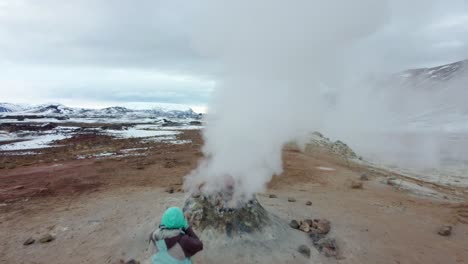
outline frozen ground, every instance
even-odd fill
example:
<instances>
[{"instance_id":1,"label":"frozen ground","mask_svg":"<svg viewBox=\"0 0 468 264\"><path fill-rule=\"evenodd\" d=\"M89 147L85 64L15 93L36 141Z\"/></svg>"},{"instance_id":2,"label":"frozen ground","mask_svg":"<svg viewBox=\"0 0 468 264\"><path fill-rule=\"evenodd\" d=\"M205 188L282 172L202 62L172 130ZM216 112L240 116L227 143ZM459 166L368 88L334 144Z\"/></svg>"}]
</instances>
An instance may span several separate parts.
<instances>
[{"instance_id":1,"label":"frozen ground","mask_svg":"<svg viewBox=\"0 0 468 264\"><path fill-rule=\"evenodd\" d=\"M39 149L51 147L51 145L54 141L61 140L66 138L71 137L71 135L61 134L44 134L42 135L32 136L24 138L17 138L25 141L21 141L8 144L0 145L0 151L26 150L35 149Z\"/></svg>"},{"instance_id":2,"label":"frozen ground","mask_svg":"<svg viewBox=\"0 0 468 264\"><path fill-rule=\"evenodd\" d=\"M122 129L105 129L101 127L82 128L74 125L70 126L61 125L49 130L35 131L35 128L47 123L40 123L38 119L32 123L31 131L25 130L14 132L0 131L0 142L4 142L0 147L0 151L13 151L37 149L53 147L55 141L61 140L69 138L78 133L99 133L117 138L138 138L145 142L161 142L175 144L187 144L191 142L190 140L178 140L177 137L183 130L190 130L201 129L201 126L184 125L169 127L164 127L159 124L143 124L126 127L122 127ZM19 123L24 125L24 122ZM33 125L35 124L42 124L40 125Z\"/></svg>"}]
</instances>

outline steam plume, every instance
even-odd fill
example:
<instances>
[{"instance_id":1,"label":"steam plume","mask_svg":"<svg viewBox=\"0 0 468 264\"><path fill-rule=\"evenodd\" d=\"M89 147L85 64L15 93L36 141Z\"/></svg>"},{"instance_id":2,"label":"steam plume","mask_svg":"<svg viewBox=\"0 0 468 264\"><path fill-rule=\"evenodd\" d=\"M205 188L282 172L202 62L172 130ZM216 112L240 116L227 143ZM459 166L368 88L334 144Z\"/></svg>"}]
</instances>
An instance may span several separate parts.
<instances>
[{"instance_id":1,"label":"steam plume","mask_svg":"<svg viewBox=\"0 0 468 264\"><path fill-rule=\"evenodd\" d=\"M203 150L206 159L186 178L186 188L195 189L202 183L205 191L215 191L234 185L236 199L247 198L263 189L273 176L282 173L281 151L284 144L322 126L324 119L321 112L329 103L319 94L329 85L341 85L344 77L343 56L356 42L374 32L385 23L387 16L387 6L385 1L362 0L358 1L278 1L265 0L261 1L204 1L200 6L194 21L193 43L200 52L220 59L224 67L222 76L209 109L209 119L204 134L205 143Z\"/></svg>"}]
</instances>

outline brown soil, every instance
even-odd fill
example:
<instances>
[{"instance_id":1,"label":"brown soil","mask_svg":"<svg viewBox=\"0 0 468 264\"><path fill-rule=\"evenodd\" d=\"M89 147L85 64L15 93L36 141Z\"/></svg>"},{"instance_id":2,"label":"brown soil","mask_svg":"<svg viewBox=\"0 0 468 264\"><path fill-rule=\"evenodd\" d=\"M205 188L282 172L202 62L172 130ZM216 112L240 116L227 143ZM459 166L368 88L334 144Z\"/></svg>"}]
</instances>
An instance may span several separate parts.
<instances>
[{"instance_id":1,"label":"brown soil","mask_svg":"<svg viewBox=\"0 0 468 264\"><path fill-rule=\"evenodd\" d=\"M185 194L178 192L171 194L164 191L168 185L180 190L184 175L195 168L200 157L202 140L198 131L185 131L179 138L192 140L192 144L175 145L160 143L144 143L135 139L114 139L104 136L90 134L79 136L59 142L62 147L41 150L41 154L34 156L0 156L0 235L0 263L113 263L120 259L138 258L143 261L149 256L147 235L157 224L162 213L167 206L182 206ZM380 171L326 154L306 154L288 146L284 152L284 173L272 180L266 193L257 195L259 200L267 210L274 213L286 222L292 219L325 218L332 222L331 236L336 238L340 247L339 260L322 257L314 261L322 263L468 263L468 213L467 193L460 190L433 187L448 198L442 200L424 197L400 190L386 183L386 177L394 175L384 171ZM120 153L123 148L149 148L135 151L143 156L92 158L77 160L78 155L90 155L106 152ZM46 233L54 235L56 240L44 244L37 243L27 246L22 245L30 236L36 240ZM368 173L369 181L363 181L363 189L351 189L350 182L359 180L363 172ZM444 237L437 234L438 229L445 224L453 225L452 236ZM210 254L208 248L202 253L195 257L194 263L207 263L203 254ZM291 263L300 262L301 254L291 251ZM268 194L276 194L279 198L268 198ZM335 170L321 170L317 167L328 167ZM288 197L296 198L296 202L288 202ZM312 201L312 206L305 206L306 201ZM236 263L236 260L226 260L225 263Z\"/></svg>"}]
</instances>

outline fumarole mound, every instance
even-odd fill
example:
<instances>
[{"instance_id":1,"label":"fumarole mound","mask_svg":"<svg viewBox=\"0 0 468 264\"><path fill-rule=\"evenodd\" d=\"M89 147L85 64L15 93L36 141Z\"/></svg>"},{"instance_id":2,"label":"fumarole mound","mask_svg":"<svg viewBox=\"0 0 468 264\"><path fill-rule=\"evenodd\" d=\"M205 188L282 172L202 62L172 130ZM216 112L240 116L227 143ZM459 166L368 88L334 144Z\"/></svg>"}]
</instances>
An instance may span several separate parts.
<instances>
[{"instance_id":1,"label":"fumarole mound","mask_svg":"<svg viewBox=\"0 0 468 264\"><path fill-rule=\"evenodd\" d=\"M216 263L222 263L228 258L230 263L310 263L310 260L298 253L297 249L301 244L310 245L310 241L302 233L290 228L285 221L270 213L259 203L255 196L250 200L242 202L232 200L228 192L217 192L219 193L193 195L185 201L184 212L189 215L189 220L191 224L198 232L204 244L204 249L200 256L201 262ZM317 254L310 257L321 258Z\"/></svg>"}]
</instances>

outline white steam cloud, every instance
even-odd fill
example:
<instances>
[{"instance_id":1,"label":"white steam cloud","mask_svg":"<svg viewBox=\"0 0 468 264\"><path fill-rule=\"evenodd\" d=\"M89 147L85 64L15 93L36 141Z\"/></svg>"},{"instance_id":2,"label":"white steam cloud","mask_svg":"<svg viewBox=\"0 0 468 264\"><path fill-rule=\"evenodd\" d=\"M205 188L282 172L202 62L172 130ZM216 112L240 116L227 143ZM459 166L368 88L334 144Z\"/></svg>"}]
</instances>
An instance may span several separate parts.
<instances>
[{"instance_id":1,"label":"white steam cloud","mask_svg":"<svg viewBox=\"0 0 468 264\"><path fill-rule=\"evenodd\" d=\"M222 80L219 84L209 109L209 117L204 133L205 145L203 149L205 157L197 169L186 178L186 187L192 190L203 184L204 191L210 192L233 186L237 198L249 197L256 192L262 191L273 176L282 173L282 148L288 141L300 138L309 132L325 126L327 115L324 111L330 103L325 99L328 87L342 87L348 77L344 59L360 40L370 35L384 25L389 16L387 2L370 0L350 1L327 0L279 1L264 0L260 1L203 1L194 19L193 43L201 53L219 58L224 66Z\"/></svg>"}]
</instances>

